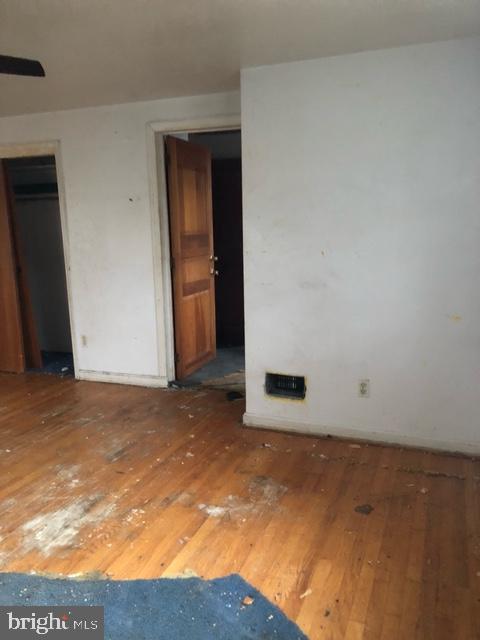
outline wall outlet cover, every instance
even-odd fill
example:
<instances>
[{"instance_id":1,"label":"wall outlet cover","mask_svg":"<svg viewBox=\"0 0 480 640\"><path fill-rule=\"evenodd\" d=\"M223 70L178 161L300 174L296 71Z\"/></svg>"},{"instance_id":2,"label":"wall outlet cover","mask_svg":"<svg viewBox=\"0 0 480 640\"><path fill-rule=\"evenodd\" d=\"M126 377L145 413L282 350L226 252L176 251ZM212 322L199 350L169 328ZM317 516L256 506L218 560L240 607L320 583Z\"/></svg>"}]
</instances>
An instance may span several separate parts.
<instances>
[{"instance_id":1,"label":"wall outlet cover","mask_svg":"<svg viewBox=\"0 0 480 640\"><path fill-rule=\"evenodd\" d=\"M358 393L359 397L363 398L367 398L370 397L370 380L368 379L360 379L358 385Z\"/></svg>"}]
</instances>

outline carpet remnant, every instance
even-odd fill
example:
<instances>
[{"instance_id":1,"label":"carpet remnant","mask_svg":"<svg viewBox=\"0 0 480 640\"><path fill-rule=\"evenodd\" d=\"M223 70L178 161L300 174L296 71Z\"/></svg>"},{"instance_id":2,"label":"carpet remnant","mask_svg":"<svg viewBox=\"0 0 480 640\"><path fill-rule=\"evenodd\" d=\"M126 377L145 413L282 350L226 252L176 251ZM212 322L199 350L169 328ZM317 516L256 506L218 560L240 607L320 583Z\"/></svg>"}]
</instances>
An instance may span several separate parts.
<instances>
[{"instance_id":1,"label":"carpet remnant","mask_svg":"<svg viewBox=\"0 0 480 640\"><path fill-rule=\"evenodd\" d=\"M201 381L202 386L209 388L232 391L236 391L240 393L243 393L245 389L245 374L244 370L241 370L222 376Z\"/></svg>"},{"instance_id":2,"label":"carpet remnant","mask_svg":"<svg viewBox=\"0 0 480 640\"><path fill-rule=\"evenodd\" d=\"M197 578L120 581L104 580L84 581L46 578L41 576L0 572L0 606L19 606L23 605L40 606L105 606L105 640L178 640L182 639L199 640L308 640L301 630L259 592L236 574L208 581ZM243 604L246 598L249 604Z\"/></svg>"},{"instance_id":3,"label":"carpet remnant","mask_svg":"<svg viewBox=\"0 0 480 640\"><path fill-rule=\"evenodd\" d=\"M30 371L51 375L56 375L62 377L74 375L73 355L71 353L57 352L48 352L42 351L42 356L43 366L39 369L30 369Z\"/></svg>"}]
</instances>

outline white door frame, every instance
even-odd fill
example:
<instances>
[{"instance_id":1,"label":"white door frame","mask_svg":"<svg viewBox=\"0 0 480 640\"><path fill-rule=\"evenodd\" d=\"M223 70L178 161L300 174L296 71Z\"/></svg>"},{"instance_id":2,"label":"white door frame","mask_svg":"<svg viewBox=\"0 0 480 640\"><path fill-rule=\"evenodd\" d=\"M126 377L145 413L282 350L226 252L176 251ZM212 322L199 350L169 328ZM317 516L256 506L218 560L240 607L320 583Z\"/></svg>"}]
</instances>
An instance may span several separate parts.
<instances>
[{"instance_id":1,"label":"white door frame","mask_svg":"<svg viewBox=\"0 0 480 640\"><path fill-rule=\"evenodd\" d=\"M74 371L74 376L76 377L77 365L77 356L74 325L75 317L70 272L70 250L68 228L68 220L65 193L65 189L63 168L61 152L61 145L59 140L54 140L34 143L0 144L0 160L28 157L33 157L51 155L55 157L61 227L63 249L64 255L64 263L66 278L67 295Z\"/></svg>"},{"instance_id":2,"label":"white door frame","mask_svg":"<svg viewBox=\"0 0 480 640\"><path fill-rule=\"evenodd\" d=\"M191 133L241 129L241 114L227 115L147 123L147 147L151 208L151 228L154 274L155 300L157 335L157 352L159 371L166 381L175 381L175 366L174 325L171 272L170 240L165 159L163 141L165 135L175 133Z\"/></svg>"}]
</instances>

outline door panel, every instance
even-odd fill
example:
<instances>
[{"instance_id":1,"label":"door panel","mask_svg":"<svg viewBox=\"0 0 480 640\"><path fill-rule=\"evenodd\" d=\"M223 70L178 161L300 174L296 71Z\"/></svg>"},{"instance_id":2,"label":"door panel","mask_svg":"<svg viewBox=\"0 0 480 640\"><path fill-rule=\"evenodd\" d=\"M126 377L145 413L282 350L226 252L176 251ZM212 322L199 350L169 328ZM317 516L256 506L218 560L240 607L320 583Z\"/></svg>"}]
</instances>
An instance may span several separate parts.
<instances>
[{"instance_id":1,"label":"door panel","mask_svg":"<svg viewBox=\"0 0 480 640\"><path fill-rule=\"evenodd\" d=\"M17 283L17 271L13 240L6 170L4 165L0 160L0 371L19 373L25 371L25 361L20 301Z\"/></svg>"},{"instance_id":2,"label":"door panel","mask_svg":"<svg viewBox=\"0 0 480 640\"><path fill-rule=\"evenodd\" d=\"M15 212L15 200L7 169L5 172L5 181L7 197L7 201L13 246L13 252L16 269L17 283L17 287L19 299L22 328L24 351L25 366L28 368L41 368L43 365L34 316L29 284L27 274L27 268L20 234L18 228Z\"/></svg>"},{"instance_id":3,"label":"door panel","mask_svg":"<svg viewBox=\"0 0 480 640\"><path fill-rule=\"evenodd\" d=\"M215 298L211 177L211 156L208 149L173 137L166 137L170 226L175 330L176 370L177 380L186 377L216 356L215 325Z\"/></svg>"}]
</instances>

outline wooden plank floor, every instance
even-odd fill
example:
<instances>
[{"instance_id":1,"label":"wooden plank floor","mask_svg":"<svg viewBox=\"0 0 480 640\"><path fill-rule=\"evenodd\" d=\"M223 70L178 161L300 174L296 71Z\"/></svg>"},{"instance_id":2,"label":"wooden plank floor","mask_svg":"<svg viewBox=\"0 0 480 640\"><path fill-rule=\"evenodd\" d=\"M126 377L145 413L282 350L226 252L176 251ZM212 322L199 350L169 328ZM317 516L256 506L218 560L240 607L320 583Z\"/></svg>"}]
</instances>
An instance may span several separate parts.
<instances>
[{"instance_id":1,"label":"wooden plank floor","mask_svg":"<svg viewBox=\"0 0 480 640\"><path fill-rule=\"evenodd\" d=\"M389 447L364 445L241 428L243 401L228 402L221 391L157 390L83 382L40 375L15 376L1 375L0 380L0 565L2 571L45 572L68 575L98 571L118 579L158 577L191 571L210 579L236 571L284 610L313 639L471 639L480 637L480 462L471 459ZM369 503L374 509L368 516L355 511L356 506Z\"/></svg>"}]
</instances>

